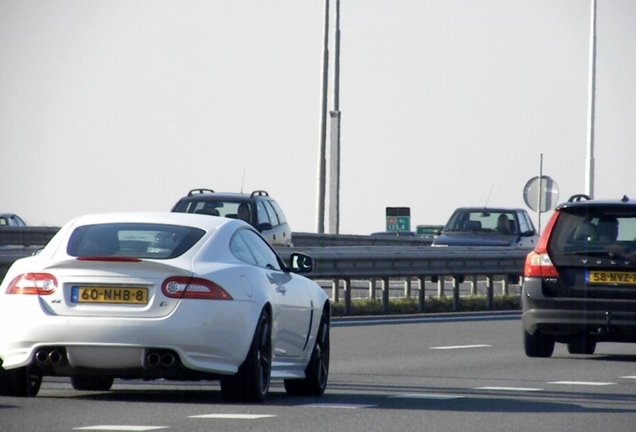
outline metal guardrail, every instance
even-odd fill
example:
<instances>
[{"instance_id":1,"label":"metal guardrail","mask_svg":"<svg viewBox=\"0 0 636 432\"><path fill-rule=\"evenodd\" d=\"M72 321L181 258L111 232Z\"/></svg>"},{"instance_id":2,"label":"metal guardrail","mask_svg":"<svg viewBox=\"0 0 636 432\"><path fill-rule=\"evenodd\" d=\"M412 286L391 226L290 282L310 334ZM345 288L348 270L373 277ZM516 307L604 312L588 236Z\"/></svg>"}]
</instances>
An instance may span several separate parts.
<instances>
[{"instance_id":1,"label":"metal guardrail","mask_svg":"<svg viewBox=\"0 0 636 432\"><path fill-rule=\"evenodd\" d=\"M516 282L522 273L528 249L485 247L430 247L432 239L423 237L364 236L300 233L293 233L294 247L275 249L287 261L291 252L302 252L311 256L315 263L314 271L306 276L316 280L332 280L333 300L339 301L339 288L342 282L344 290L345 313L349 314L351 310L351 281L356 280L381 280L383 309L388 312L389 302L389 281L401 278L409 283L414 279L419 285L419 297L420 311L424 311L424 288L426 278L442 284L449 277L452 281L454 310L459 310L459 284L469 276L485 277L487 286L488 307L492 308L493 284L494 277L501 277L506 285L508 281ZM39 246L45 245L60 228L54 227L32 227L20 228L9 227L0 229L0 278L4 275L12 263L18 258L29 255Z\"/></svg>"},{"instance_id":2,"label":"metal guardrail","mask_svg":"<svg viewBox=\"0 0 636 432\"><path fill-rule=\"evenodd\" d=\"M434 237L419 236L409 237L403 236L373 235L322 234L299 232L292 232L292 241L295 247L310 247L347 246L431 246Z\"/></svg>"},{"instance_id":3,"label":"metal guardrail","mask_svg":"<svg viewBox=\"0 0 636 432\"><path fill-rule=\"evenodd\" d=\"M420 311L424 311L425 296L423 288L427 277L442 284L445 278L450 277L452 281L454 311L459 309L459 285L468 276L482 276L486 279L488 308L492 308L493 300L493 281L496 276L501 276L506 285L509 281L517 283L522 273L525 259L530 249L519 249L488 247L462 247L392 246L368 246L364 247L332 247L278 248L277 251L286 261L292 252L302 252L311 256L315 263L314 270L308 276L314 280L331 279L334 292L332 296L335 301L339 300L338 290L341 281L344 285L345 315L351 312L351 280L378 279L382 281L382 302L384 311L389 313L389 283L391 279L416 280L419 286L418 295Z\"/></svg>"},{"instance_id":4,"label":"metal guardrail","mask_svg":"<svg viewBox=\"0 0 636 432\"><path fill-rule=\"evenodd\" d=\"M60 227L37 227L4 227L0 228L0 245L11 245L34 246L41 246L46 245L51 238L59 231Z\"/></svg>"}]
</instances>

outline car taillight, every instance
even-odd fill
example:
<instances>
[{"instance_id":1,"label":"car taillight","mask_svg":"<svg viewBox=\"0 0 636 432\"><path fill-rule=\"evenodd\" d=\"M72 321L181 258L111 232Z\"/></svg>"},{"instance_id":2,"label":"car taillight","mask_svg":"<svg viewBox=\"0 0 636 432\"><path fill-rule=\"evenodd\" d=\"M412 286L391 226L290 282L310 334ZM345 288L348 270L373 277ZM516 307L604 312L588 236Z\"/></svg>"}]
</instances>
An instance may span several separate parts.
<instances>
[{"instance_id":1,"label":"car taillight","mask_svg":"<svg viewBox=\"0 0 636 432\"><path fill-rule=\"evenodd\" d=\"M528 254L525 261L524 272L524 276L529 277L559 277L559 275L551 260L551 259L547 253L538 253L534 251Z\"/></svg>"},{"instance_id":2,"label":"car taillight","mask_svg":"<svg viewBox=\"0 0 636 432\"><path fill-rule=\"evenodd\" d=\"M524 267L524 277L559 277L558 271L552 262L547 250L548 241L556 221L559 216L560 212L556 211L555 212L547 223L535 249L527 255Z\"/></svg>"},{"instance_id":3,"label":"car taillight","mask_svg":"<svg viewBox=\"0 0 636 432\"><path fill-rule=\"evenodd\" d=\"M46 273L28 273L17 276L13 279L6 290L6 294L33 295L51 295L57 288L57 280L53 275Z\"/></svg>"},{"instance_id":4,"label":"car taillight","mask_svg":"<svg viewBox=\"0 0 636 432\"><path fill-rule=\"evenodd\" d=\"M233 300L229 293L216 284L208 280L200 278L180 277L172 277L165 280L162 285L162 291L164 295L171 298L194 299L227 300Z\"/></svg>"}]
</instances>

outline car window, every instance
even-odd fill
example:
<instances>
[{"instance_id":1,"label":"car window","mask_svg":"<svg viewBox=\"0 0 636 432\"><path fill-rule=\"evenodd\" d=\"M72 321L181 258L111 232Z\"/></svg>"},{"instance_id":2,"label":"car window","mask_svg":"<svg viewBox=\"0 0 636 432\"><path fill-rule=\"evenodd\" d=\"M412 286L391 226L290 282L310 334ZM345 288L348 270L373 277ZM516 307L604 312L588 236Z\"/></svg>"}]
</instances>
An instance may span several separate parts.
<instances>
[{"instance_id":1,"label":"car window","mask_svg":"<svg viewBox=\"0 0 636 432\"><path fill-rule=\"evenodd\" d=\"M264 201L264 206L268 214L270 222L272 226L276 226L280 224L279 223L278 217L274 209L269 201Z\"/></svg>"},{"instance_id":2,"label":"car window","mask_svg":"<svg viewBox=\"0 0 636 432\"><path fill-rule=\"evenodd\" d=\"M604 211L600 209L587 209L563 210L557 219L550 237L549 249L553 254L578 253L591 250L595 251L602 250L609 246L616 247L615 252L621 252L630 253L636 250L636 208L629 211Z\"/></svg>"},{"instance_id":3,"label":"car window","mask_svg":"<svg viewBox=\"0 0 636 432\"><path fill-rule=\"evenodd\" d=\"M272 269L281 270L281 266L277 256L261 236L249 229L245 229L238 231L236 235L242 237L248 247L256 260L256 264L260 267Z\"/></svg>"},{"instance_id":4,"label":"car window","mask_svg":"<svg viewBox=\"0 0 636 432\"><path fill-rule=\"evenodd\" d=\"M246 241L244 236L239 234L245 230L240 230L233 235L230 241L230 249L234 256L240 260L253 265L258 265L258 261L256 259L254 255L251 251Z\"/></svg>"},{"instance_id":5,"label":"car window","mask_svg":"<svg viewBox=\"0 0 636 432\"><path fill-rule=\"evenodd\" d=\"M521 213L519 219L520 228L520 232L524 233L530 231L534 231L534 228L532 222L528 218L529 216L525 213Z\"/></svg>"},{"instance_id":6,"label":"car window","mask_svg":"<svg viewBox=\"0 0 636 432\"><path fill-rule=\"evenodd\" d=\"M68 255L78 257L107 256L154 259L170 259L181 255L191 248L205 234L204 230L192 227L162 224L144 223L112 223L80 226L73 231L68 241L67 250Z\"/></svg>"},{"instance_id":7,"label":"car window","mask_svg":"<svg viewBox=\"0 0 636 432\"><path fill-rule=\"evenodd\" d=\"M257 224L266 223L271 223L268 212L267 211L264 205L264 202L259 200L256 203L257 220Z\"/></svg>"},{"instance_id":8,"label":"car window","mask_svg":"<svg viewBox=\"0 0 636 432\"><path fill-rule=\"evenodd\" d=\"M280 224L284 224L287 223L286 219L281 207L279 206L277 202L272 200L270 203L274 209L276 213L278 220Z\"/></svg>"}]
</instances>

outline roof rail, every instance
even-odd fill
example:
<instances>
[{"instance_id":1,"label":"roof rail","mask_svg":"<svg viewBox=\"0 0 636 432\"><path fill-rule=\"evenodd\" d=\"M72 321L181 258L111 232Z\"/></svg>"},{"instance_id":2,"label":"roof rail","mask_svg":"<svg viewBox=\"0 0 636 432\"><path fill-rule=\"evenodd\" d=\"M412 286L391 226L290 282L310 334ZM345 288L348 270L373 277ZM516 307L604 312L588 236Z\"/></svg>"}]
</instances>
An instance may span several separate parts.
<instances>
[{"instance_id":1,"label":"roof rail","mask_svg":"<svg viewBox=\"0 0 636 432\"><path fill-rule=\"evenodd\" d=\"M189 191L188 196L191 196L195 194L196 193L200 194L205 193L214 193L215 191L211 189L201 188L197 189L193 189Z\"/></svg>"},{"instance_id":2,"label":"roof rail","mask_svg":"<svg viewBox=\"0 0 636 432\"><path fill-rule=\"evenodd\" d=\"M579 202L583 200L591 200L591 197L585 194L574 194L576 195L572 195L569 199L568 202Z\"/></svg>"},{"instance_id":3,"label":"roof rail","mask_svg":"<svg viewBox=\"0 0 636 432\"><path fill-rule=\"evenodd\" d=\"M269 196L267 192L263 190L257 190L252 192L251 197L258 196Z\"/></svg>"}]
</instances>

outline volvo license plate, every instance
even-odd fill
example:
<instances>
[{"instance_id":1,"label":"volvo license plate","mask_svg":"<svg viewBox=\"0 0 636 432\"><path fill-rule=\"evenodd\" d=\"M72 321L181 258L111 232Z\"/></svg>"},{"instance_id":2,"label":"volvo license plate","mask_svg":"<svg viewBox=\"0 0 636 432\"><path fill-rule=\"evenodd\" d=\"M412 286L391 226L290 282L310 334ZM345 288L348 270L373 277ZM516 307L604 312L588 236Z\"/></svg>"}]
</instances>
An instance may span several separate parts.
<instances>
[{"instance_id":1,"label":"volvo license plate","mask_svg":"<svg viewBox=\"0 0 636 432\"><path fill-rule=\"evenodd\" d=\"M621 285L636 285L636 272L608 271L589 271L587 275L587 282L591 284L598 284Z\"/></svg>"}]
</instances>

